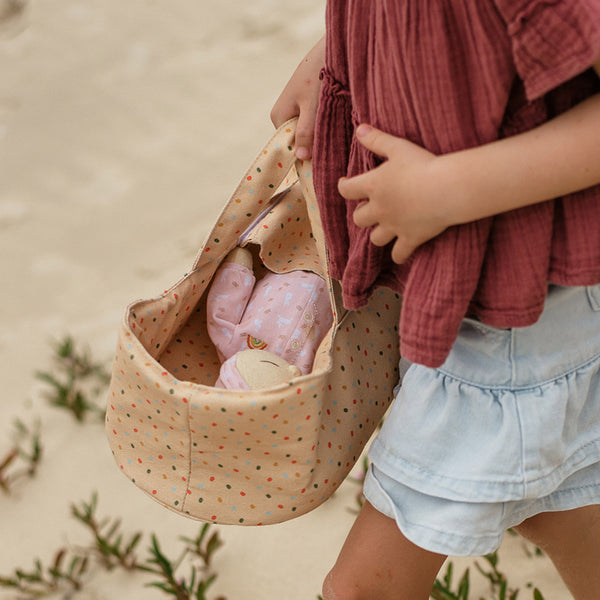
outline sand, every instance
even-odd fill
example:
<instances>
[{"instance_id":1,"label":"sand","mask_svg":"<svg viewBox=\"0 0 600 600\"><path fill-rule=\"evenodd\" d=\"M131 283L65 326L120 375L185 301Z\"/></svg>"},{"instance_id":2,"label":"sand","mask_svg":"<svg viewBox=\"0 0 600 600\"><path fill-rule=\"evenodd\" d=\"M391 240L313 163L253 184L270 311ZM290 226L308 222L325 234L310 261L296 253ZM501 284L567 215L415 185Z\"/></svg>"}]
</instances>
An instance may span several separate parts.
<instances>
[{"instance_id":1,"label":"sand","mask_svg":"<svg viewBox=\"0 0 600 600\"><path fill-rule=\"evenodd\" d=\"M76 425L70 415L47 406L35 370L49 368L51 342L68 334L89 348L96 359L110 364L119 319L130 300L154 296L179 278L190 265L208 227L271 131L269 109L301 57L322 34L324 1L310 0L295 4L269 0L214 2L183 0L78 0L0 0L0 241L2 300L0 315L0 361L4 392L0 398L3 434L0 443L0 458L10 448L11 423L17 417L29 423L41 418L44 459L37 476L17 487L11 496L0 495L0 575L31 565L36 556L48 563L56 547L84 542L85 536L69 516L69 504L89 499L93 490L99 493L101 515L121 516L126 530L156 531L168 550L180 536L195 534L198 524L170 513L148 499L119 473L108 450L101 424ZM292 522L268 528L221 528L225 543L214 563L219 578L211 590L233 600L314 600L352 522L355 486L349 482L323 507ZM516 586L533 581L550 600L570 599L546 559L526 557L519 540L510 539L501 552L502 565ZM142 587L147 578L97 573L78 597L100 599L119 598L152 600L165 597L160 591ZM485 582L476 580L472 598L486 595ZM15 598L0 588L0 598ZM519 598L531 598L531 591L524 590ZM473 561L459 561L459 570Z\"/></svg>"}]
</instances>

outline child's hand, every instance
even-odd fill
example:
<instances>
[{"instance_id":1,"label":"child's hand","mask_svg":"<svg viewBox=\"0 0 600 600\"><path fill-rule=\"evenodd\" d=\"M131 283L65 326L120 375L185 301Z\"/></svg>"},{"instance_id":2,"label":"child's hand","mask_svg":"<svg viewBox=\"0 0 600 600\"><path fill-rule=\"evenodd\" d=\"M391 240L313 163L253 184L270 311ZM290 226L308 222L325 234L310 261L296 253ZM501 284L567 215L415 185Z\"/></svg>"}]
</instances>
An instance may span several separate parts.
<instances>
[{"instance_id":1,"label":"child's hand","mask_svg":"<svg viewBox=\"0 0 600 600\"><path fill-rule=\"evenodd\" d=\"M369 239L377 246L382 246L396 239L392 252L392 259L399 264L404 263L417 247L441 233L453 223L446 213L446 193L435 173L437 157L423 148L404 139L395 137L366 125L361 125L357 130L358 140L370 151L387 159L383 164L368 172L352 178L342 178L338 185L340 195L349 200L368 199L356 208L353 217L355 224L360 227L374 227Z\"/></svg>"},{"instance_id":2,"label":"child's hand","mask_svg":"<svg viewBox=\"0 0 600 600\"><path fill-rule=\"evenodd\" d=\"M318 77L325 61L325 38L323 37L306 56L297 68L275 104L271 112L271 120L277 128L286 121L296 116L299 117L296 130L295 144L297 157L304 160L311 158L316 117L318 106L321 83Z\"/></svg>"}]
</instances>

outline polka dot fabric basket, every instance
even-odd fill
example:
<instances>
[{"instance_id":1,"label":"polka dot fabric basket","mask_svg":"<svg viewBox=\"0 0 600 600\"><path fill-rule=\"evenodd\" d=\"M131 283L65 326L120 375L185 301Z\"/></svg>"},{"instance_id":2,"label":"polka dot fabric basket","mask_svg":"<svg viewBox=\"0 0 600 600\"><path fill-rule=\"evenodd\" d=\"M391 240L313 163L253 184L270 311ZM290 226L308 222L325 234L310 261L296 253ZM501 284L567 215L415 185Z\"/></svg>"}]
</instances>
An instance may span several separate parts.
<instances>
[{"instance_id":1,"label":"polka dot fabric basket","mask_svg":"<svg viewBox=\"0 0 600 600\"><path fill-rule=\"evenodd\" d=\"M106 431L117 465L133 483L164 506L191 518L223 524L261 525L281 522L315 509L334 493L352 468L389 405L398 376L398 331L399 297L385 288L378 289L366 309L348 312L341 307L336 283L328 276L327 257L312 184L310 162L295 164L293 146L295 120L281 126L250 168L204 242L190 271L170 289L155 299L131 303L121 324L107 407ZM212 387L219 374L219 360L207 333L205 299L212 278L221 261L239 242L243 233L243 244L255 252L265 268L280 273L297 269L310 270L324 277L329 284L334 322L317 352L312 372L277 387L248 391L225 390Z\"/></svg>"}]
</instances>

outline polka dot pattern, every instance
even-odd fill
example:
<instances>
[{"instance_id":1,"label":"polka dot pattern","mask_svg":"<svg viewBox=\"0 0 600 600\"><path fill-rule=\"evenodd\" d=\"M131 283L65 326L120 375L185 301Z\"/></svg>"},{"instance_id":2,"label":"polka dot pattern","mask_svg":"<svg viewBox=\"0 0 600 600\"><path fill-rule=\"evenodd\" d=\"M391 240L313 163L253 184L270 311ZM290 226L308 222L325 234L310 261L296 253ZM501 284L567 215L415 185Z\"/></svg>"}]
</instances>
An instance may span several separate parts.
<instances>
[{"instance_id":1,"label":"polka dot pattern","mask_svg":"<svg viewBox=\"0 0 600 600\"><path fill-rule=\"evenodd\" d=\"M138 487L168 508L195 519L224 524L260 525L280 522L308 512L329 498L348 474L391 401L397 379L399 298L387 289L378 289L365 310L346 312L341 309L338 286L328 278L325 249L311 178L310 163L294 165L292 122L281 127L243 179L202 246L191 270L176 284L155 299L130 304L120 330L106 413L106 433L118 466ZM223 390L212 387L217 378L220 364L206 331L205 292L218 265L278 191L291 188L248 237L248 243L267 269L280 273L296 269L312 270L330 281L334 323L317 352L312 372L275 388L250 391Z\"/></svg>"}]
</instances>

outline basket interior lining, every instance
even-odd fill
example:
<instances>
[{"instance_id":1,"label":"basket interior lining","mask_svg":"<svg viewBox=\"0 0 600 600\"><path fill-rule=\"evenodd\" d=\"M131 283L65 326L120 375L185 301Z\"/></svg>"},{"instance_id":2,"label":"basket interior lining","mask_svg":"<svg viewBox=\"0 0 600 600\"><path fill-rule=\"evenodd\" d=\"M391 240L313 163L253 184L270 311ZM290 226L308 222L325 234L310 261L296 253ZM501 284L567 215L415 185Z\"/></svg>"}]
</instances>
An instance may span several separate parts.
<instances>
[{"instance_id":1,"label":"basket interior lining","mask_svg":"<svg viewBox=\"0 0 600 600\"><path fill-rule=\"evenodd\" d=\"M213 386L218 377L220 365L216 350L207 333L206 294L216 267L214 261L205 265L200 264L197 270L185 277L162 297L142 304L137 309L131 325L134 331L147 350L160 365L180 380ZM269 270L280 273L296 270L310 270L324 277L324 262L318 254L317 245L312 235L305 202L300 188L297 184L276 207L259 223L248 238L247 247L253 252L256 277L260 278ZM317 355L319 365L323 365L330 335L327 335Z\"/></svg>"}]
</instances>

